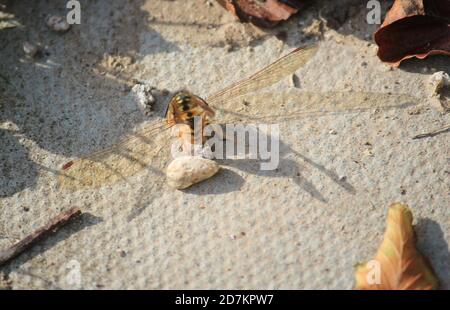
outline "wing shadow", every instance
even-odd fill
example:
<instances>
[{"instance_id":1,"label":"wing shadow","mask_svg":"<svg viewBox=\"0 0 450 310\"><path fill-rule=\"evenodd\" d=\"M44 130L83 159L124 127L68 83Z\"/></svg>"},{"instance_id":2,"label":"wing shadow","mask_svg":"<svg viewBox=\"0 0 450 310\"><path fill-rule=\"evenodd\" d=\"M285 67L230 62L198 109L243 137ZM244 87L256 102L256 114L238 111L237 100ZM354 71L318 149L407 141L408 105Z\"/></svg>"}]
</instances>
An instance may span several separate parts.
<instances>
[{"instance_id":1,"label":"wing shadow","mask_svg":"<svg viewBox=\"0 0 450 310\"><path fill-rule=\"evenodd\" d=\"M326 204L329 200L323 195L311 181L306 178L302 172L302 165L291 159L291 155L303 161L303 165L308 165L314 168L319 172L322 173L348 193L354 195L356 191L353 186L344 179L340 178L335 171L328 169L323 165L318 163L299 153L294 150L288 145L283 142L279 137L273 137L267 133L267 141L274 141L278 140L279 146L279 154L272 154L278 156L278 166L273 170L262 170L260 166L261 161L257 159L224 159L222 162L224 166L229 166L244 172L260 176L289 178L300 188L308 193L313 198ZM254 133L249 133L246 139L245 155L247 156L249 151L248 138L253 135L254 137L258 136L258 129L250 126L246 128L248 132L254 130ZM238 149L235 140L234 150ZM226 155L226 144L223 151Z\"/></svg>"}]
</instances>

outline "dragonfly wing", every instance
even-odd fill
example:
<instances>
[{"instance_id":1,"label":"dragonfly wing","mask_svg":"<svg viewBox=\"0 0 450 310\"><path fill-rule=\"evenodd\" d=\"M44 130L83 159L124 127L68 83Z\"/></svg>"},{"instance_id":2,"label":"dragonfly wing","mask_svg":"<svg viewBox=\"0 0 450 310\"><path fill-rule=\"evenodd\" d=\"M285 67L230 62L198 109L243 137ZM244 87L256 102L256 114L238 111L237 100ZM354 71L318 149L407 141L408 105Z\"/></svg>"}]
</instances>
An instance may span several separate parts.
<instances>
[{"instance_id":1,"label":"dragonfly wing","mask_svg":"<svg viewBox=\"0 0 450 310\"><path fill-rule=\"evenodd\" d=\"M318 45L314 45L304 48L299 48L286 55L248 78L233 84L230 86L207 98L206 101L213 107L219 106L219 104L232 99L264 88L274 84L279 81L284 77L294 73L301 67L311 58L314 56L318 49Z\"/></svg>"},{"instance_id":2,"label":"dragonfly wing","mask_svg":"<svg viewBox=\"0 0 450 310\"><path fill-rule=\"evenodd\" d=\"M82 158L66 163L60 173L58 178L58 182L60 186L74 190L80 189L86 187L98 187L114 183L118 181L123 180L141 170L146 168L153 169L155 173L161 173L160 170L164 165L163 156L156 156L161 153L168 152L168 147L163 148L167 143L169 134L168 127L162 120L158 122L146 125L113 146L104 150L94 153Z\"/></svg>"},{"instance_id":3,"label":"dragonfly wing","mask_svg":"<svg viewBox=\"0 0 450 310\"><path fill-rule=\"evenodd\" d=\"M418 99L406 94L396 94L365 92L306 92L294 89L284 92L262 92L249 95L227 102L221 107L216 108L217 121L229 123L241 122L245 123L261 121L272 122L283 120L296 119L308 116L315 116L333 113L352 112L361 112L373 109L394 109L405 108L417 104Z\"/></svg>"}]
</instances>

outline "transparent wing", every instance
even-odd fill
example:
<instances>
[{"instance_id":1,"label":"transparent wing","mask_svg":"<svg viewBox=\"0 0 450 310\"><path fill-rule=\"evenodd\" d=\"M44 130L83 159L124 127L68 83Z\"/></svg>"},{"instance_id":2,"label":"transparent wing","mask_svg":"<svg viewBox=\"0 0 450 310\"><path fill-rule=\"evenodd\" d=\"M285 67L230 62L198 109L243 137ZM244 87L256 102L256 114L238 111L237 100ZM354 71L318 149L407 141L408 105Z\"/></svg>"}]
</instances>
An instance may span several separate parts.
<instances>
[{"instance_id":1,"label":"transparent wing","mask_svg":"<svg viewBox=\"0 0 450 310\"><path fill-rule=\"evenodd\" d=\"M409 95L403 94L397 94L366 92L306 92L296 89L292 89L285 92L261 92L248 95L225 102L223 106L216 108L216 121L222 123L233 123L240 122L244 123L255 122L277 122L290 120L308 116L312 117L326 114L342 112L351 112L355 113L375 109L397 109L406 108L417 104L418 99Z\"/></svg>"},{"instance_id":2,"label":"transparent wing","mask_svg":"<svg viewBox=\"0 0 450 310\"><path fill-rule=\"evenodd\" d=\"M314 56L318 48L316 44L308 47L296 49L248 78L240 81L207 98L206 101L214 108L227 101L232 99L267 87L279 81L284 77L294 73L310 59Z\"/></svg>"},{"instance_id":3,"label":"transparent wing","mask_svg":"<svg viewBox=\"0 0 450 310\"><path fill-rule=\"evenodd\" d=\"M62 169L58 181L60 185L67 188L76 189L87 187L97 187L110 184L125 179L143 169L153 169L156 173L160 173L165 164L163 158L170 158L161 154L169 152L168 144L170 140L163 120L144 127L112 147L106 149L83 158L69 162ZM293 73L304 64L316 53L317 47L313 46L302 49L297 49L243 81L238 82L208 98L208 103L213 105L266 87L275 83L285 76Z\"/></svg>"},{"instance_id":4,"label":"transparent wing","mask_svg":"<svg viewBox=\"0 0 450 310\"><path fill-rule=\"evenodd\" d=\"M145 125L116 144L111 147L65 164L60 172L58 179L59 186L75 190L85 187L97 187L110 184L125 179L143 169L149 169L159 174L165 163L157 155L168 152L167 144L169 140L169 131L164 119ZM165 155L161 158L167 158Z\"/></svg>"}]
</instances>

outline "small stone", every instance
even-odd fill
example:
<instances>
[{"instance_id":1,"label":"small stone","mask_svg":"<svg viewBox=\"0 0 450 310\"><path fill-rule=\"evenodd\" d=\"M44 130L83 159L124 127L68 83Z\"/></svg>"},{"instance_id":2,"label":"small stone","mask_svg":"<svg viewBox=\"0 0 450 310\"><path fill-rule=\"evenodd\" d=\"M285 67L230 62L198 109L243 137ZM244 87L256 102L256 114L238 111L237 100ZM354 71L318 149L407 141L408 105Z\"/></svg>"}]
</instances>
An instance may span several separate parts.
<instances>
[{"instance_id":1,"label":"small stone","mask_svg":"<svg viewBox=\"0 0 450 310\"><path fill-rule=\"evenodd\" d=\"M447 97L442 95L444 88L450 87L450 77L446 72L440 71L431 75L428 82L429 96L430 105L437 110L444 113L450 109Z\"/></svg>"},{"instance_id":2,"label":"small stone","mask_svg":"<svg viewBox=\"0 0 450 310\"><path fill-rule=\"evenodd\" d=\"M143 84L137 84L132 87L131 91L138 104L138 105L141 110L145 115L149 115L153 109L153 106L156 102L156 100L152 93L153 89L151 86Z\"/></svg>"},{"instance_id":3,"label":"small stone","mask_svg":"<svg viewBox=\"0 0 450 310\"><path fill-rule=\"evenodd\" d=\"M46 22L47 26L52 30L56 32L63 33L69 30L70 28L70 24L68 24L65 18L61 16L55 16L57 15L48 17L47 21Z\"/></svg>"},{"instance_id":4,"label":"small stone","mask_svg":"<svg viewBox=\"0 0 450 310\"><path fill-rule=\"evenodd\" d=\"M336 133L338 132L333 129L332 128L329 132L329 134L334 135L338 134Z\"/></svg>"},{"instance_id":5,"label":"small stone","mask_svg":"<svg viewBox=\"0 0 450 310\"><path fill-rule=\"evenodd\" d=\"M31 58L35 57L39 50L38 51L38 47L28 42L24 42L23 45L23 50L26 55L27 56Z\"/></svg>"},{"instance_id":6,"label":"small stone","mask_svg":"<svg viewBox=\"0 0 450 310\"><path fill-rule=\"evenodd\" d=\"M450 78L448 74L443 71L439 71L431 75L429 79L429 86L431 91L430 95L432 96L430 97L438 95L443 88L450 85Z\"/></svg>"},{"instance_id":7,"label":"small stone","mask_svg":"<svg viewBox=\"0 0 450 310\"><path fill-rule=\"evenodd\" d=\"M184 189L194 184L198 183L211 177L219 171L220 167L215 161L196 156L183 156L176 158L171 162L167 168L166 173L168 184L170 186L177 189Z\"/></svg>"}]
</instances>

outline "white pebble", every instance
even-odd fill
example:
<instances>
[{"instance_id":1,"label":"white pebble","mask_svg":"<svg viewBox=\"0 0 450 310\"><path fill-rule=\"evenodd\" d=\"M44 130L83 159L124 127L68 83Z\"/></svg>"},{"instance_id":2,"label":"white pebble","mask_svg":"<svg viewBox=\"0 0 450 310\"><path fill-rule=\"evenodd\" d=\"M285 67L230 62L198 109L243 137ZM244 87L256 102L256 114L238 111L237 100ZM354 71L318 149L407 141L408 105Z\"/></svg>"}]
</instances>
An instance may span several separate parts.
<instances>
[{"instance_id":1,"label":"white pebble","mask_svg":"<svg viewBox=\"0 0 450 310\"><path fill-rule=\"evenodd\" d=\"M431 96L433 96L437 95L441 91L443 87L448 86L450 85L450 78L448 74L443 71L439 71L431 75L429 79L429 83L431 90Z\"/></svg>"},{"instance_id":2,"label":"white pebble","mask_svg":"<svg viewBox=\"0 0 450 310\"><path fill-rule=\"evenodd\" d=\"M28 42L24 42L23 45L23 50L27 56L32 58L37 54L38 50L37 46L34 45Z\"/></svg>"},{"instance_id":3,"label":"white pebble","mask_svg":"<svg viewBox=\"0 0 450 310\"><path fill-rule=\"evenodd\" d=\"M216 174L220 170L220 166L214 161L197 156L183 156L175 159L171 162L167 168L166 173L168 184L170 186L177 189L184 189L194 184L198 183L211 177Z\"/></svg>"},{"instance_id":4,"label":"white pebble","mask_svg":"<svg viewBox=\"0 0 450 310\"><path fill-rule=\"evenodd\" d=\"M70 24L68 24L65 18L61 16L51 16L47 19L46 23L49 28L54 31L62 33L68 31L70 28Z\"/></svg>"},{"instance_id":5,"label":"white pebble","mask_svg":"<svg viewBox=\"0 0 450 310\"><path fill-rule=\"evenodd\" d=\"M438 111L445 112L449 109L444 98L442 98L441 93L443 88L450 86L450 78L448 74L443 71L439 71L431 75L428 81L429 99L430 105Z\"/></svg>"}]
</instances>

